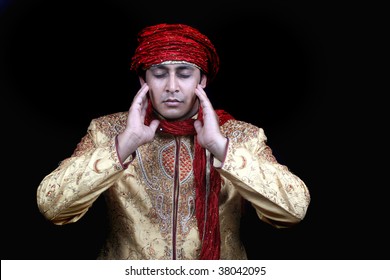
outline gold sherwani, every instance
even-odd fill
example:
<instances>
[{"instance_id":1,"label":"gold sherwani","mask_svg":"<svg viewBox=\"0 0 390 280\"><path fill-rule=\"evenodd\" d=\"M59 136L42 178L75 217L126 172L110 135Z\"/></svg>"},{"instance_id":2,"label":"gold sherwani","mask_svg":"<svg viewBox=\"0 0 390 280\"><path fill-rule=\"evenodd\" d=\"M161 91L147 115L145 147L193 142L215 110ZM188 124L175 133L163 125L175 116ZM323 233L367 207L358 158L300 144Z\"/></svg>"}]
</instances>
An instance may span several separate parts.
<instances>
[{"instance_id":1,"label":"gold sherwani","mask_svg":"<svg viewBox=\"0 0 390 280\"><path fill-rule=\"evenodd\" d=\"M176 137L169 135L156 133L154 141L142 146L122 164L119 160L116 151L115 138L126 126L127 112L105 116L92 120L87 133L78 145L72 156L61 162L58 168L44 178L37 190L37 200L40 211L46 218L59 225L76 222L85 214L99 195L103 194L106 199L110 224L109 235L98 259L198 259L201 245L195 214L195 191L193 184L192 162L194 151L193 136ZM270 148L266 144L266 137L262 129L241 121L229 120L221 128L222 133L229 139L227 153L223 164L214 158L213 164L221 175L222 183L219 201L221 244L221 259L246 259L246 252L240 240L239 231L242 197L251 202L261 220L277 227L288 227L301 221L305 216L310 200L309 192L303 181L275 160Z\"/></svg>"}]
</instances>

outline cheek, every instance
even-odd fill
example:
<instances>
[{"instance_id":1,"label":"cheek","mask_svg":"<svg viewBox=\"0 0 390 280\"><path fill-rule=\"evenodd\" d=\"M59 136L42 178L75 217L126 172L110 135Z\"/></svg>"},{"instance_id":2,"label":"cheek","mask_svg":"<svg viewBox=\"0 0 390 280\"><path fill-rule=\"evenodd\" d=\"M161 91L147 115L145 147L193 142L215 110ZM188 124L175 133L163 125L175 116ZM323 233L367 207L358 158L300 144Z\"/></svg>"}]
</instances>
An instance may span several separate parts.
<instances>
[{"instance_id":1,"label":"cheek","mask_svg":"<svg viewBox=\"0 0 390 280\"><path fill-rule=\"evenodd\" d=\"M198 84L198 82L197 80L193 80L191 81L182 81L184 82L180 84L181 89L187 93L194 93L196 88Z\"/></svg>"},{"instance_id":2,"label":"cheek","mask_svg":"<svg viewBox=\"0 0 390 280\"><path fill-rule=\"evenodd\" d=\"M155 79L151 79L147 80L147 83L150 89L154 89L154 91L156 91L162 87L163 86L163 82L159 81Z\"/></svg>"},{"instance_id":3,"label":"cheek","mask_svg":"<svg viewBox=\"0 0 390 280\"><path fill-rule=\"evenodd\" d=\"M157 103L155 102L158 98L157 94L151 89L149 89L149 94L148 92L149 97L153 104Z\"/></svg>"},{"instance_id":4,"label":"cheek","mask_svg":"<svg viewBox=\"0 0 390 280\"><path fill-rule=\"evenodd\" d=\"M149 90L149 95L151 98L152 99L156 99L164 92L164 88L162 84L160 83L152 82L148 82Z\"/></svg>"},{"instance_id":5,"label":"cheek","mask_svg":"<svg viewBox=\"0 0 390 280\"><path fill-rule=\"evenodd\" d=\"M197 83L192 84L194 85L188 86L185 90L185 92L189 99L196 99L197 97L196 93L195 92L196 86L197 88Z\"/></svg>"}]
</instances>

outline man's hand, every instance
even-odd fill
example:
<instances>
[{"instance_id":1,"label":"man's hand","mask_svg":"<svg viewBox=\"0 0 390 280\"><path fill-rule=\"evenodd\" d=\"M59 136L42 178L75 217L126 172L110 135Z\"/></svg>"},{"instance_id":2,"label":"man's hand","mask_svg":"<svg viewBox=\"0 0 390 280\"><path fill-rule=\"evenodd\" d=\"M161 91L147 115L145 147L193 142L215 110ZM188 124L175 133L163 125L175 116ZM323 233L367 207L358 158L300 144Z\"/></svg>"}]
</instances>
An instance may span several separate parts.
<instances>
[{"instance_id":1,"label":"man's hand","mask_svg":"<svg viewBox=\"0 0 390 280\"><path fill-rule=\"evenodd\" d=\"M199 144L203 147L208 150L213 154L215 158L222 162L224 159L228 139L221 133L219 123L218 117L211 103L202 87L199 84L195 90L196 95L198 96L200 101L200 105L203 111L203 126L200 120L195 120L194 126L197 132L197 139Z\"/></svg>"},{"instance_id":2,"label":"man's hand","mask_svg":"<svg viewBox=\"0 0 390 280\"><path fill-rule=\"evenodd\" d=\"M125 130L118 135L118 155L123 161L129 156L140 146L153 140L157 128L159 124L159 120L153 120L148 127L144 123L148 101L147 94L149 89L148 85L144 83L133 99L132 103L129 109L129 113Z\"/></svg>"}]
</instances>

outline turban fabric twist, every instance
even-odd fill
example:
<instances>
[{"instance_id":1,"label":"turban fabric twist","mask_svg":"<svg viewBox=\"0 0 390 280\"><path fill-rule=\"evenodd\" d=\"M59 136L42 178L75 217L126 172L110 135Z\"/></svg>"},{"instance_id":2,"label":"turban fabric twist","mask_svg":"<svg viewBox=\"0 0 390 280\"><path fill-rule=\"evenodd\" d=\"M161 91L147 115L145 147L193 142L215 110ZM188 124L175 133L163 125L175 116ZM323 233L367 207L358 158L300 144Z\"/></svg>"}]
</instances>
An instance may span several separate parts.
<instances>
[{"instance_id":1,"label":"turban fabric twist","mask_svg":"<svg viewBox=\"0 0 390 280\"><path fill-rule=\"evenodd\" d=\"M130 70L134 70L138 73L147 69L151 66L171 61L180 62L185 62L193 64L202 70L207 75L209 82L215 77L219 69L219 57L214 46L211 42L208 37L201 33L196 29L184 24L169 24L164 23L144 28L139 32L137 37L138 43L135 53L132 58Z\"/></svg>"}]
</instances>

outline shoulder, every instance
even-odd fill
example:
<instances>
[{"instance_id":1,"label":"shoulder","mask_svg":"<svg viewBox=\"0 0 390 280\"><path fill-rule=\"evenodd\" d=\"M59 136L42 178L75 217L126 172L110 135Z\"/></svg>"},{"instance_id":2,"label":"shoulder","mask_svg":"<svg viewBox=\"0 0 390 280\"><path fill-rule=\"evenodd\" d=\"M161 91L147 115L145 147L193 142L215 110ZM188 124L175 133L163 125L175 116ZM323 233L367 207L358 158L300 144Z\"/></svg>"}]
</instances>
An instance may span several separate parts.
<instances>
[{"instance_id":1,"label":"shoulder","mask_svg":"<svg viewBox=\"0 0 390 280\"><path fill-rule=\"evenodd\" d=\"M92 120L89 127L90 130L97 130L109 136L114 136L123 131L126 125L128 113L127 111L125 112L118 112L102 116L92 119Z\"/></svg>"},{"instance_id":2,"label":"shoulder","mask_svg":"<svg viewBox=\"0 0 390 280\"><path fill-rule=\"evenodd\" d=\"M247 122L234 119L228 121L223 125L221 126L221 130L224 135L230 139L234 139L237 141L245 141L249 139L252 139L259 138L266 141L266 137L263 129L257 126Z\"/></svg>"}]
</instances>

